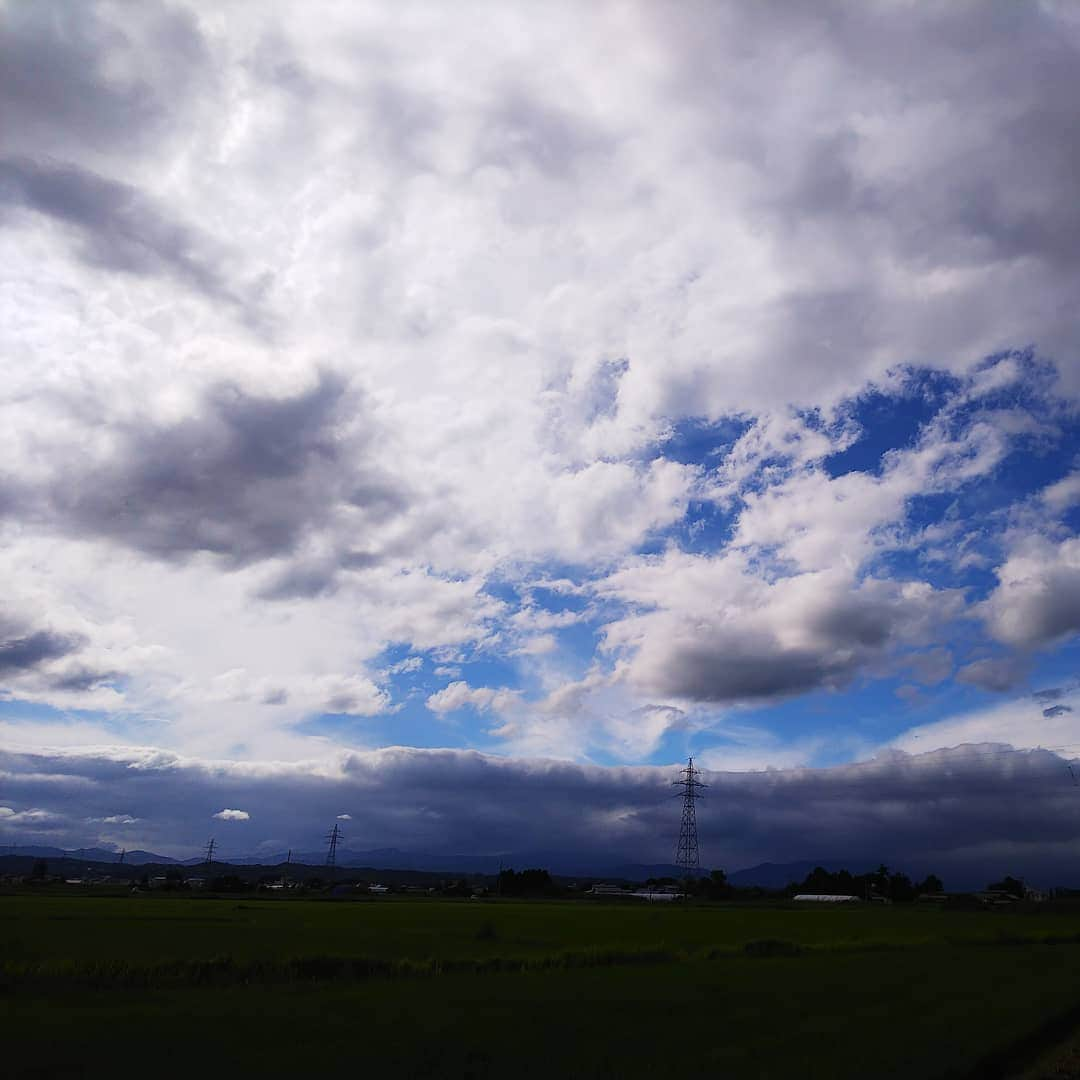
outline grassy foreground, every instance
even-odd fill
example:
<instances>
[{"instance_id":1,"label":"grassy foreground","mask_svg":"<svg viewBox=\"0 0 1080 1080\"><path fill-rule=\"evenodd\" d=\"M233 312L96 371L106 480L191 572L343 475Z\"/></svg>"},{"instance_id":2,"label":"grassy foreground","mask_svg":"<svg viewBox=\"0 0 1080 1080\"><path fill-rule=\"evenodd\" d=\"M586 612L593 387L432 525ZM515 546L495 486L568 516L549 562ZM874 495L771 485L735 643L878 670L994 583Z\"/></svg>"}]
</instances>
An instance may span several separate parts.
<instances>
[{"instance_id":1,"label":"grassy foreground","mask_svg":"<svg viewBox=\"0 0 1080 1080\"><path fill-rule=\"evenodd\" d=\"M995 1075L1009 1048L1050 1020L1080 1006L1080 913L958 912L899 908L618 907L575 903L365 902L285 901L0 896L0 1012L5 1028L0 1069L13 1076L107 1075L123 1064L150 1066L157 1075L190 1074L194 1059L240 1075L286 1075L313 1068L390 1070L398 1076L673 1076L701 1070L738 1077L954 1076Z\"/></svg>"}]
</instances>

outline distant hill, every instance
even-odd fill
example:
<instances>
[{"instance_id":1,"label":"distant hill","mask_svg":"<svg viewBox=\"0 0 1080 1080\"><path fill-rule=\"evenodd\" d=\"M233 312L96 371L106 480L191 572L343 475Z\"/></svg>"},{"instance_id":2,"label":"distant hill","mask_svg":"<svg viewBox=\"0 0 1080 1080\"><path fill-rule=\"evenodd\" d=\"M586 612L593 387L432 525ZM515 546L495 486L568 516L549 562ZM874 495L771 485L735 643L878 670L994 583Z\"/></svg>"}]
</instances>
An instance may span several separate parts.
<instances>
[{"instance_id":1,"label":"distant hill","mask_svg":"<svg viewBox=\"0 0 1080 1080\"><path fill-rule=\"evenodd\" d=\"M569 879L643 881L649 878L682 877L682 869L670 863L638 863L603 854L575 853L548 849L490 854L433 854L387 847L365 850L339 849L336 864L341 868L433 874L495 876L502 869L544 868L557 877ZM862 861L836 857L778 863L766 862L727 873L733 886L781 889L792 882L801 882L817 865L834 872L845 868L857 874L873 868ZM65 849L45 846L24 845L0 847L0 854L57 860L61 859L116 865L120 853L101 848ZM990 871L975 868L943 866L931 868L944 877L948 888L982 888ZM275 867L287 862L288 850L259 854L237 854L223 852L218 862L238 867ZM125 852L124 863L133 866L148 865L198 867L204 863L203 855L181 860L147 851L134 850ZM326 849L292 852L291 863L297 867L325 868ZM1033 879L1073 879L1059 870L1056 874L1032 873ZM702 877L710 873L708 866L700 871Z\"/></svg>"},{"instance_id":2,"label":"distant hill","mask_svg":"<svg viewBox=\"0 0 1080 1080\"><path fill-rule=\"evenodd\" d=\"M836 860L801 860L788 863L764 863L728 874L727 878L730 884L739 888L756 887L771 889L782 889L790 883L803 881L816 867L821 866L830 871L840 870L841 866Z\"/></svg>"},{"instance_id":3,"label":"distant hill","mask_svg":"<svg viewBox=\"0 0 1080 1080\"><path fill-rule=\"evenodd\" d=\"M409 852L394 848L382 848L365 851L339 850L336 864L343 867L365 867L432 872L495 875L502 869L542 868L557 876L594 878L605 877L620 879L643 880L649 877L681 876L683 870L672 864L639 864L603 856L539 850L487 855L439 854ZM314 865L325 863L326 850L319 852L293 852L293 861ZM282 855L231 859L233 863L283 862L286 856Z\"/></svg>"},{"instance_id":4,"label":"distant hill","mask_svg":"<svg viewBox=\"0 0 1080 1080\"><path fill-rule=\"evenodd\" d=\"M558 877L642 881L652 877L680 877L684 872L672 863L642 864L608 856L538 850L486 855L417 853L394 848L380 848L360 851L344 849L337 852L337 866L342 868L433 873L448 875L497 875L501 869L543 868ZM0 854L57 860L62 859L117 864L120 853L98 848L64 850L57 847L28 846L0 848ZM237 855L224 852L218 862L234 866L272 867L284 864L289 856L287 851L269 853ZM124 858L125 864L141 866L147 864L198 867L205 861L202 856L179 860L145 851L127 851ZM323 851L292 851L292 865L316 868L325 866L327 852Z\"/></svg>"},{"instance_id":5,"label":"distant hill","mask_svg":"<svg viewBox=\"0 0 1080 1080\"><path fill-rule=\"evenodd\" d=\"M10 845L0 848L0 855L13 855L36 858L84 860L88 862L109 863L119 863L120 852L99 848L84 848L69 850L53 847L29 845ZM177 864L178 860L165 856L139 850L124 853L124 862L128 864L139 865L148 863L161 864Z\"/></svg>"}]
</instances>

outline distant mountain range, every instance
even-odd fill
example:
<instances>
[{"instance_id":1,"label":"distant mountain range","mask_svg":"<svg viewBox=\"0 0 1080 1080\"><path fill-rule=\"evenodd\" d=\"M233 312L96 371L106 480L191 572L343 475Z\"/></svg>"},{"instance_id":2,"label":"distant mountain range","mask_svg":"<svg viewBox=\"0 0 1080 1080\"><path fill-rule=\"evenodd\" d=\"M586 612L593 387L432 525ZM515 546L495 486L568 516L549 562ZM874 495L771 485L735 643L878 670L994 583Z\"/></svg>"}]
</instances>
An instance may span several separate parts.
<instances>
[{"instance_id":1,"label":"distant mountain range","mask_svg":"<svg viewBox=\"0 0 1080 1080\"><path fill-rule=\"evenodd\" d=\"M650 877L679 876L684 871L672 864L637 864L607 857L541 850L490 855L438 854L409 852L394 848L382 848L365 851L338 850L336 863L341 867L471 874L496 875L502 869L543 868L560 877L607 877L640 880ZM287 851L257 855L228 857L228 861L236 865L275 865L286 862ZM326 849L318 851L292 851L291 862L316 866L326 863ZM202 859L186 860L187 865L197 865Z\"/></svg>"},{"instance_id":2,"label":"distant mountain range","mask_svg":"<svg viewBox=\"0 0 1080 1080\"><path fill-rule=\"evenodd\" d=\"M669 863L636 863L608 856L541 850L491 855L446 855L410 852L392 847L360 851L345 849L337 853L337 867L373 871L410 871L451 876L494 876L504 869L542 868L563 879L643 881L649 878L680 877L683 869ZM735 886L781 889L792 882L801 882L818 865L835 872L843 867L857 874L873 868L859 860L835 858L776 863L767 862L728 873L728 881ZM0 846L0 856L16 855L30 858L84 860L88 863L119 863L120 852L94 847L71 850L45 846ZM198 867L205 861L201 856L181 860L140 849L126 851L123 863L134 866L148 865ZM215 863L244 867L283 865L290 857L288 851L243 855L223 854ZM988 871L966 868L941 867L948 889L983 888ZM291 861L295 865L316 868L326 865L326 850L291 852ZM1054 876L1062 885L1072 882L1072 875L1058 871ZM1041 872L1039 879L1051 876ZM710 872L703 868L702 877Z\"/></svg>"},{"instance_id":3,"label":"distant mountain range","mask_svg":"<svg viewBox=\"0 0 1080 1080\"><path fill-rule=\"evenodd\" d=\"M82 859L91 862L117 863L120 858L120 853L112 850L93 847L68 850L53 847L29 845L7 845L0 847L0 855L13 855L47 859L52 858ZM124 852L124 862L132 865L155 864L171 864L182 865L181 861L165 856L140 850L133 850ZM201 860L189 860L187 864L192 864Z\"/></svg>"},{"instance_id":4,"label":"distant mountain range","mask_svg":"<svg viewBox=\"0 0 1080 1080\"><path fill-rule=\"evenodd\" d=\"M545 850L497 855L443 855L407 852L393 847L362 851L340 850L337 856L337 866L381 870L405 870L494 876L502 869L543 868L560 877L609 878L640 881L652 877L679 877L683 872L680 867L668 863L645 864L604 857ZM792 881L801 881L817 865L837 866L836 860L781 863L766 863L729 874L731 884L743 887L782 888ZM36 858L85 860L89 862L118 863L121 855L117 852L95 847L70 850L45 846L22 845L0 848L0 855L17 855ZM157 864L162 865L197 866L204 862L202 856L180 860L144 850L131 850L124 853L124 863L131 865ZM220 862L238 866L276 866L286 862L291 853L282 851L257 855L223 856ZM290 860L298 865L319 866L326 863L326 851L292 851Z\"/></svg>"}]
</instances>

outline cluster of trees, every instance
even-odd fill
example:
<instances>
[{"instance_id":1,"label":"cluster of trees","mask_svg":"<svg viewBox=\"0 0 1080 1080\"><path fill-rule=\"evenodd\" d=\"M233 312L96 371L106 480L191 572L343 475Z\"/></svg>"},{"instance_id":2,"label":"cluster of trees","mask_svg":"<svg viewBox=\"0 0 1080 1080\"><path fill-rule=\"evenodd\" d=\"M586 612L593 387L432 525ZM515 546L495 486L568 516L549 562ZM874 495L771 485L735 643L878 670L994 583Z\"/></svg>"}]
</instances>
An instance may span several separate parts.
<instances>
[{"instance_id":1,"label":"cluster of trees","mask_svg":"<svg viewBox=\"0 0 1080 1080\"><path fill-rule=\"evenodd\" d=\"M496 891L499 896L527 896L546 895L558 891L547 869L534 868L516 872L512 869L505 869L499 872Z\"/></svg>"},{"instance_id":2,"label":"cluster of trees","mask_svg":"<svg viewBox=\"0 0 1080 1080\"><path fill-rule=\"evenodd\" d=\"M800 883L790 883L785 891L789 896L801 893L810 893L832 895L854 895L863 898L880 897L899 902L914 901L919 895L944 893L944 886L940 878L932 873L921 881L914 881L905 874L891 871L883 863L875 871L856 875L844 869L833 873L821 867L817 867Z\"/></svg>"},{"instance_id":3,"label":"cluster of trees","mask_svg":"<svg viewBox=\"0 0 1080 1080\"><path fill-rule=\"evenodd\" d=\"M1006 893L1018 899L1022 899L1025 894L1025 887L1023 881L1011 876L1005 876L1002 880L989 883L987 887L987 891L996 891Z\"/></svg>"}]
</instances>

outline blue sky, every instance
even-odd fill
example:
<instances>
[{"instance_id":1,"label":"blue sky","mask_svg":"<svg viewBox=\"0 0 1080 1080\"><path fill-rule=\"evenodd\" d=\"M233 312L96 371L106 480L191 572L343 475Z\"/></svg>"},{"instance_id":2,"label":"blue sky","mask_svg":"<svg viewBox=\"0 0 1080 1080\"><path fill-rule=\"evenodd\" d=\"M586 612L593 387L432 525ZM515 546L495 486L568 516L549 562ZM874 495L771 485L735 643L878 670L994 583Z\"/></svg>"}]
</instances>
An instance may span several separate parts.
<instances>
[{"instance_id":1,"label":"blue sky","mask_svg":"<svg viewBox=\"0 0 1080 1080\"><path fill-rule=\"evenodd\" d=\"M692 753L713 774L827 770L976 745L1080 751L1076 650L1080 625L1080 212L1075 196L1079 25L1070 10L1039 6L774 5L492 5L283 11L241 6L214 18L200 4L147 4L122 19L110 5L16 5L0 34L0 92L11 120L0 135L0 220L11 255L0 274L0 331L8 363L0 394L0 747L42 777L72 758L172 762L236 777L293 769L307 797L357 755L446 750L466 771L477 753L520 769L670 770ZM167 823L126 804L77 814L45 781L0 798L0 829L117 843L162 842ZM197 836L214 817L194 808L172 834Z\"/></svg>"}]
</instances>

